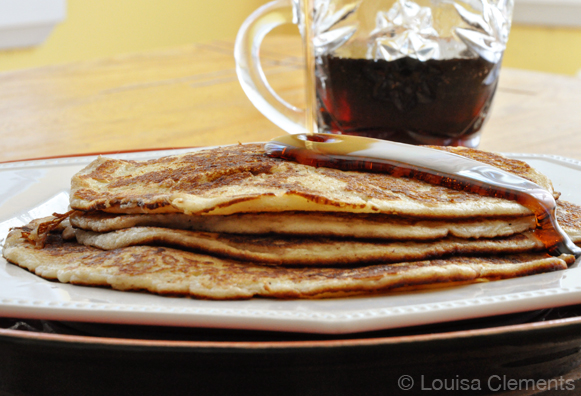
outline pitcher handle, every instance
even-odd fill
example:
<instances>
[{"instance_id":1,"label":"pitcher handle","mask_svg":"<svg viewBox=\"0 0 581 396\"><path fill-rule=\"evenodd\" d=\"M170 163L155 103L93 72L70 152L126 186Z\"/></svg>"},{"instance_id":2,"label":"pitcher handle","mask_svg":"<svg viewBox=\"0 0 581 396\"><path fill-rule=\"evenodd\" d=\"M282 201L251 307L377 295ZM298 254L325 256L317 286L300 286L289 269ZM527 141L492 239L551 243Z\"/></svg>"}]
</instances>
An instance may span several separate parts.
<instances>
[{"instance_id":1,"label":"pitcher handle","mask_svg":"<svg viewBox=\"0 0 581 396\"><path fill-rule=\"evenodd\" d=\"M281 25L294 22L292 0L275 0L259 8L248 17L241 27L236 38L234 54L236 63L237 76L244 91L256 108L271 121L285 131L292 134L306 133L306 111L290 104L281 98L268 83L260 62L260 47L265 36L272 30Z\"/></svg>"}]
</instances>

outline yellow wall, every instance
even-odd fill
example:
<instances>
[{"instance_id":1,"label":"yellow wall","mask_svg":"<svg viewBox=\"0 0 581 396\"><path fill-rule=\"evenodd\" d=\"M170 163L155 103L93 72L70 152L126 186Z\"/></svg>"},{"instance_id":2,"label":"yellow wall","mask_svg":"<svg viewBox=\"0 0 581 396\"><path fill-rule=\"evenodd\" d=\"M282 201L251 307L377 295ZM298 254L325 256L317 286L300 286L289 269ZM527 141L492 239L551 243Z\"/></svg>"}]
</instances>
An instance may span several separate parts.
<instances>
[{"instance_id":1,"label":"yellow wall","mask_svg":"<svg viewBox=\"0 0 581 396\"><path fill-rule=\"evenodd\" d=\"M581 71L581 28L562 28L516 25L511 30L503 62L504 66L526 69L574 75Z\"/></svg>"},{"instance_id":2,"label":"yellow wall","mask_svg":"<svg viewBox=\"0 0 581 396\"><path fill-rule=\"evenodd\" d=\"M182 45L194 42L206 42L218 39L233 39L246 16L268 0L67 0L67 16L65 21L56 27L46 42L40 46L22 50L0 51L0 70L9 70L55 64L80 60L85 60L152 49Z\"/></svg>"},{"instance_id":3,"label":"yellow wall","mask_svg":"<svg viewBox=\"0 0 581 396\"><path fill-rule=\"evenodd\" d=\"M233 39L243 20L255 9L269 0L68 0L68 14L65 22L57 26L46 42L38 47L22 50L0 51L0 70L9 70L62 63L187 44L195 42L207 42L218 39ZM521 26L513 26L504 60L505 66L575 75L581 68L581 29Z\"/></svg>"}]
</instances>

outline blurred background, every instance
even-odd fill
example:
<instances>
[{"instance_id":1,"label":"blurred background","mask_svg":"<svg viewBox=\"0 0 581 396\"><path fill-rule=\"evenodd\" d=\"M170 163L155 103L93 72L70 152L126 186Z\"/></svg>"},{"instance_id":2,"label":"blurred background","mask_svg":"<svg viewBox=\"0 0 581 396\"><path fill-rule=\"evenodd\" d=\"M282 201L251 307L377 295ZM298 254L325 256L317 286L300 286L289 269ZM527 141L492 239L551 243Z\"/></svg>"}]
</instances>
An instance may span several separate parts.
<instances>
[{"instance_id":1,"label":"blurred background","mask_svg":"<svg viewBox=\"0 0 581 396\"><path fill-rule=\"evenodd\" d=\"M5 71L95 59L130 53L223 40L233 40L242 22L252 11L268 1L264 0L35 0L0 0L0 71ZM503 65L509 67L581 76L581 0L516 0L514 21ZM296 34L296 29L289 27L273 34Z\"/></svg>"}]
</instances>

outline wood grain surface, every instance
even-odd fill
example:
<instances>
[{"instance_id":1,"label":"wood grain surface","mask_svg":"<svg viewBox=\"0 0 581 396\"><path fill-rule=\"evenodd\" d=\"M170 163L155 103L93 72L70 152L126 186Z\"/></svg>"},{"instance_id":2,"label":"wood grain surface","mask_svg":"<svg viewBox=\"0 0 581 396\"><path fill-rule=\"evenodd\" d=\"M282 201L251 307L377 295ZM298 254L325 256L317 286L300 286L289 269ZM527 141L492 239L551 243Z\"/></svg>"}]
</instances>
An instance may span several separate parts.
<instances>
[{"instance_id":1,"label":"wood grain surface","mask_svg":"<svg viewBox=\"0 0 581 396\"><path fill-rule=\"evenodd\" d=\"M166 50L128 55L94 61L0 73L0 161L6 161L63 155L143 149L215 145L268 140L284 133L254 108L241 89L236 76L232 42L214 42ZM480 148L493 151L556 154L581 160L581 79L512 69L503 69L491 116L484 128ZM263 68L273 88L286 100L299 106L303 105L303 80L300 41L288 36L274 36L266 39L262 52Z\"/></svg>"}]
</instances>

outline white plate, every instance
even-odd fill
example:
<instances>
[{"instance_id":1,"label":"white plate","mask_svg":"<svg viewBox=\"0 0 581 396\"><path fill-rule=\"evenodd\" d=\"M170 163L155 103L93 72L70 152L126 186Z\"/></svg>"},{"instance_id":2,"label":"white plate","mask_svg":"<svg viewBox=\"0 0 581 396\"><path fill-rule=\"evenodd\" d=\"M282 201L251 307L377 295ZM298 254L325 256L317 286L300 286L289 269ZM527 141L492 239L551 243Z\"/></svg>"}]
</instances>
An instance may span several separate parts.
<instances>
[{"instance_id":1,"label":"white plate","mask_svg":"<svg viewBox=\"0 0 581 396\"><path fill-rule=\"evenodd\" d=\"M316 300L288 300L253 299L246 301L210 301L156 296L148 294L62 284L45 280L0 258L0 316L57 320L133 324L228 328L323 333L351 333L479 317L581 303L581 268L500 281L428 291L401 293L370 297ZM11 227L23 225L35 218L67 210L70 177L95 158L94 156L75 157L0 164L0 245ZM510 157L524 160L550 177L558 191L562 192L562 199L581 204L581 162L555 156L510 154ZM119 158L144 159L179 153L186 150L166 150L114 155Z\"/></svg>"}]
</instances>

